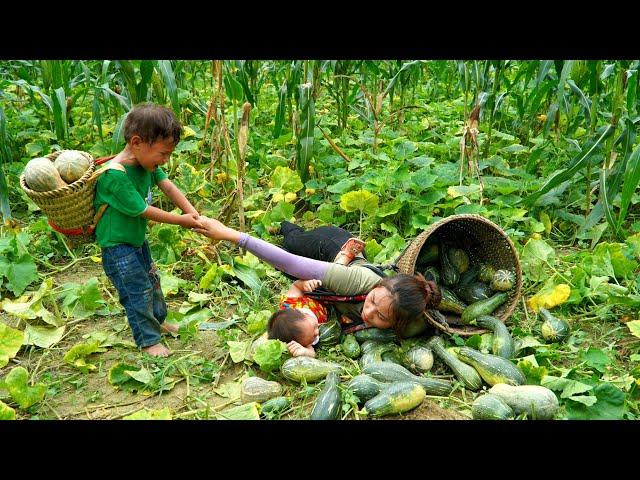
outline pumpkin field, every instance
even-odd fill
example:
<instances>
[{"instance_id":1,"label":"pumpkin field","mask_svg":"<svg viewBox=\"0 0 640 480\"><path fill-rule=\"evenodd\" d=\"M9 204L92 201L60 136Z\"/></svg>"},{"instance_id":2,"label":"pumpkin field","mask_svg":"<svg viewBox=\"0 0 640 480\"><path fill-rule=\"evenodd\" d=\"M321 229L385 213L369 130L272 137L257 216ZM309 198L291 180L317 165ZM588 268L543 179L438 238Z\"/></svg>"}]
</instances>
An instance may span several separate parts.
<instances>
[{"instance_id":1,"label":"pumpkin field","mask_svg":"<svg viewBox=\"0 0 640 480\"><path fill-rule=\"evenodd\" d=\"M263 420L334 419L470 420L475 419L631 420L640 418L640 60L5 60L0 61L0 386L0 420L132 419ZM167 322L178 329L161 337L171 356L155 358L137 347L116 289L103 270L100 246L93 240L78 241L52 227L58 220L45 212L50 192L69 189L91 176L94 160L114 156L125 148L124 121L134 105L148 101L171 108L182 125L182 137L163 169L200 214L281 247L280 223L286 220L308 229L329 225L340 226L365 242L365 256L372 265L394 265L422 274L441 288L441 303L416 320L417 330L407 338L371 327L345 335L334 317L321 326L315 357L292 357L285 342L266 338L267 322L293 280L249 251L179 226L150 221L146 233L168 308ZM86 205L73 199L58 213L62 218L78 210L93 218L92 196ZM168 212L183 213L156 187L151 204Z\"/></svg>"}]
</instances>

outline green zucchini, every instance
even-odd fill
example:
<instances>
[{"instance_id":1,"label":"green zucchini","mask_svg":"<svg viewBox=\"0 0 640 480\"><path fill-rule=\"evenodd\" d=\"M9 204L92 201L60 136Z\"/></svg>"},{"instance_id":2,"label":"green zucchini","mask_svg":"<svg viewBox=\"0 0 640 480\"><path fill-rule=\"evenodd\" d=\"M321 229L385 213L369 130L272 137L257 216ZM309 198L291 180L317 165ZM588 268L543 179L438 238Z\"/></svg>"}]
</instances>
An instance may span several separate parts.
<instances>
[{"instance_id":1,"label":"green zucchini","mask_svg":"<svg viewBox=\"0 0 640 480\"><path fill-rule=\"evenodd\" d=\"M426 269L425 270L423 276L424 276L426 280L434 281L437 284L441 283L440 282L440 274L436 267L435 266L431 266Z\"/></svg>"},{"instance_id":2,"label":"green zucchini","mask_svg":"<svg viewBox=\"0 0 640 480\"><path fill-rule=\"evenodd\" d=\"M367 374L380 381L386 382L405 381L409 381L418 383L423 386L427 394L445 396L449 394L453 388L452 382L445 380L426 377L414 375L408 370L402 366L389 362L378 362L367 365L362 369L362 373Z\"/></svg>"},{"instance_id":3,"label":"green zucchini","mask_svg":"<svg viewBox=\"0 0 640 480\"><path fill-rule=\"evenodd\" d=\"M334 319L319 325L319 345L324 346L334 345L339 343L340 337L342 333L341 326L337 320Z\"/></svg>"},{"instance_id":4,"label":"green zucchini","mask_svg":"<svg viewBox=\"0 0 640 480\"><path fill-rule=\"evenodd\" d=\"M545 308L540 308L540 313L544 319L544 321L541 326L541 332L544 339L546 342L562 341L567 338L570 332L570 327L568 322L553 315Z\"/></svg>"},{"instance_id":5,"label":"green zucchini","mask_svg":"<svg viewBox=\"0 0 640 480\"><path fill-rule=\"evenodd\" d=\"M557 397L552 391L545 387L536 385L526 385L514 386L500 383L493 386L488 392L499 397L507 404L511 407L516 415L526 413L528 419L538 419L545 420L552 419L559 410L559 403Z\"/></svg>"},{"instance_id":6,"label":"green zucchini","mask_svg":"<svg viewBox=\"0 0 640 480\"><path fill-rule=\"evenodd\" d=\"M325 386L317 398L310 417L311 420L332 420L339 419L342 407L341 395L338 386L341 380L337 372L330 372L327 376Z\"/></svg>"},{"instance_id":7,"label":"green zucchini","mask_svg":"<svg viewBox=\"0 0 640 480\"><path fill-rule=\"evenodd\" d=\"M455 267L459 274L462 274L468 270L469 266L469 258L467 254L464 250L457 248L450 248L447 253L451 264Z\"/></svg>"},{"instance_id":8,"label":"green zucchini","mask_svg":"<svg viewBox=\"0 0 640 480\"><path fill-rule=\"evenodd\" d=\"M421 249L416 262L418 266L422 266L434 262L438 259L439 253L439 248L437 243L426 243Z\"/></svg>"},{"instance_id":9,"label":"green zucchini","mask_svg":"<svg viewBox=\"0 0 640 480\"><path fill-rule=\"evenodd\" d=\"M432 369L434 359L433 354L430 348L420 345L416 345L407 352L404 357L403 365L411 371L417 373L424 373Z\"/></svg>"},{"instance_id":10,"label":"green zucchini","mask_svg":"<svg viewBox=\"0 0 640 480\"><path fill-rule=\"evenodd\" d=\"M345 356L349 358L356 358L360 356L361 352L361 348L354 335L353 334L345 335L341 343L341 349Z\"/></svg>"},{"instance_id":11,"label":"green zucchini","mask_svg":"<svg viewBox=\"0 0 640 480\"><path fill-rule=\"evenodd\" d=\"M291 404L291 398L283 396L278 396L280 397L273 398L263 403L262 403L260 412L265 418L270 419L278 418Z\"/></svg>"},{"instance_id":12,"label":"green zucchini","mask_svg":"<svg viewBox=\"0 0 640 480\"><path fill-rule=\"evenodd\" d=\"M491 351L493 354L508 359L512 358L514 351L514 341L506 326L502 321L495 317L487 315L482 315L474 319L478 326L492 330L493 336Z\"/></svg>"},{"instance_id":13,"label":"green zucchini","mask_svg":"<svg viewBox=\"0 0 640 480\"><path fill-rule=\"evenodd\" d=\"M362 354L366 353L377 347L378 347L384 343L373 340L368 340L363 342L360 346Z\"/></svg>"},{"instance_id":14,"label":"green zucchini","mask_svg":"<svg viewBox=\"0 0 640 480\"><path fill-rule=\"evenodd\" d=\"M383 343L387 342L391 342L396 340L396 335L394 331L390 329L380 329L373 327L357 330L355 334L356 339L361 343L368 340L372 340Z\"/></svg>"},{"instance_id":15,"label":"green zucchini","mask_svg":"<svg viewBox=\"0 0 640 480\"><path fill-rule=\"evenodd\" d=\"M427 330L428 326L425 315L420 315L410 320L401 333L404 338L408 338L417 336L423 333Z\"/></svg>"},{"instance_id":16,"label":"green zucchini","mask_svg":"<svg viewBox=\"0 0 640 480\"><path fill-rule=\"evenodd\" d=\"M506 420L513 419L515 416L512 408L499 397L492 394L484 394L475 399L472 405L472 418L476 420Z\"/></svg>"},{"instance_id":17,"label":"green zucchini","mask_svg":"<svg viewBox=\"0 0 640 480\"><path fill-rule=\"evenodd\" d=\"M487 299L475 302L465 308L461 316L461 320L468 325L472 319L473 320L482 315L490 315L509 298L508 293L500 292Z\"/></svg>"},{"instance_id":18,"label":"green zucchini","mask_svg":"<svg viewBox=\"0 0 640 480\"><path fill-rule=\"evenodd\" d=\"M467 306L467 305L460 300L453 292L453 291L446 287L440 285L440 290L442 295L442 299L436 308L443 312L451 312L456 314L461 315Z\"/></svg>"},{"instance_id":19,"label":"green zucchini","mask_svg":"<svg viewBox=\"0 0 640 480\"><path fill-rule=\"evenodd\" d=\"M304 380L309 383L318 381L326 377L332 371L339 371L342 367L337 363L320 360L312 357L304 356L288 358L281 366L281 372L285 378L299 383Z\"/></svg>"},{"instance_id":20,"label":"green zucchini","mask_svg":"<svg viewBox=\"0 0 640 480\"><path fill-rule=\"evenodd\" d=\"M420 405L426 396L425 389L419 384L409 381L399 381L393 383L379 394L366 402L363 411L368 415L380 417L380 416L395 415L406 412L415 408Z\"/></svg>"},{"instance_id":21,"label":"green zucchini","mask_svg":"<svg viewBox=\"0 0 640 480\"><path fill-rule=\"evenodd\" d=\"M494 385L500 383L506 383L512 385L521 385L525 383L526 379L524 375L517 366L507 359L495 355L482 353L469 347L454 347L453 350L460 360L474 367L488 385Z\"/></svg>"},{"instance_id":22,"label":"green zucchini","mask_svg":"<svg viewBox=\"0 0 640 480\"><path fill-rule=\"evenodd\" d=\"M455 286L458 283L460 274L459 272L451 262L448 253L448 247L443 244L441 249L440 256L441 266L440 270L442 282L445 285L451 287Z\"/></svg>"},{"instance_id":23,"label":"green zucchini","mask_svg":"<svg viewBox=\"0 0 640 480\"><path fill-rule=\"evenodd\" d=\"M490 283L496 270L492 265L486 263L482 263L479 267L478 274L478 279L483 282Z\"/></svg>"},{"instance_id":24,"label":"green zucchini","mask_svg":"<svg viewBox=\"0 0 640 480\"><path fill-rule=\"evenodd\" d=\"M491 297L494 293L490 286L482 282L475 282L462 286L460 286L456 289L456 293L459 298L469 304Z\"/></svg>"},{"instance_id":25,"label":"green zucchini","mask_svg":"<svg viewBox=\"0 0 640 480\"><path fill-rule=\"evenodd\" d=\"M379 394L383 389L390 385L387 383L379 381L367 374L360 374L352 378L346 386L346 388L354 393L359 400L360 405Z\"/></svg>"},{"instance_id":26,"label":"green zucchini","mask_svg":"<svg viewBox=\"0 0 640 480\"><path fill-rule=\"evenodd\" d=\"M467 389L476 391L482 387L482 380L479 374L472 366L468 365L446 350L442 338L438 336L434 336L429 340L428 344L436 355L446 364L451 368L455 375Z\"/></svg>"},{"instance_id":27,"label":"green zucchini","mask_svg":"<svg viewBox=\"0 0 640 480\"><path fill-rule=\"evenodd\" d=\"M476 282L478 277L478 265L471 265L465 272L461 274L458 284L458 288L466 286Z\"/></svg>"},{"instance_id":28,"label":"green zucchini","mask_svg":"<svg viewBox=\"0 0 640 480\"><path fill-rule=\"evenodd\" d=\"M371 348L361 356L359 360L359 364L361 369L372 363L382 362L383 360L382 356L384 353L394 349L396 344L390 343L381 343Z\"/></svg>"},{"instance_id":29,"label":"green zucchini","mask_svg":"<svg viewBox=\"0 0 640 480\"><path fill-rule=\"evenodd\" d=\"M381 356L383 362L391 362L396 364L401 365L403 364L403 360L397 348L395 348L383 352Z\"/></svg>"}]
</instances>

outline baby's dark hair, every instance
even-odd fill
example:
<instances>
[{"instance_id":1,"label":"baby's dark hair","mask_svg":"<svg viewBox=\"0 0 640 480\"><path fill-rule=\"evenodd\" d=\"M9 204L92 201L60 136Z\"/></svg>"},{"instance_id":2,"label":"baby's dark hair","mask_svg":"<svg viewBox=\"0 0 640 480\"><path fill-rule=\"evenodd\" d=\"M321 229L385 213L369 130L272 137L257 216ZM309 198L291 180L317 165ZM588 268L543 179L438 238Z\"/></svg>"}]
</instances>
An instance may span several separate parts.
<instances>
[{"instance_id":1,"label":"baby's dark hair","mask_svg":"<svg viewBox=\"0 0 640 480\"><path fill-rule=\"evenodd\" d=\"M293 340L298 341L297 339L302 335L300 326L305 317L304 313L297 309L289 308L288 308L274 312L268 321L267 327L268 337L270 339L277 339L287 343Z\"/></svg>"},{"instance_id":2,"label":"baby's dark hair","mask_svg":"<svg viewBox=\"0 0 640 480\"><path fill-rule=\"evenodd\" d=\"M391 310L391 316L394 322L393 328L401 338L405 330L414 319L422 314L425 309L435 308L440 302L442 298L441 292L435 282L426 280L420 273L414 275L400 274L383 279L378 285L386 288L390 293L392 297Z\"/></svg>"},{"instance_id":3,"label":"baby's dark hair","mask_svg":"<svg viewBox=\"0 0 640 480\"><path fill-rule=\"evenodd\" d=\"M180 123L172 110L163 106L151 103L142 103L134 106L128 114L124 123L124 138L127 143L135 135L140 136L145 143L151 144L158 139L172 138L175 144L179 142L182 131Z\"/></svg>"}]
</instances>

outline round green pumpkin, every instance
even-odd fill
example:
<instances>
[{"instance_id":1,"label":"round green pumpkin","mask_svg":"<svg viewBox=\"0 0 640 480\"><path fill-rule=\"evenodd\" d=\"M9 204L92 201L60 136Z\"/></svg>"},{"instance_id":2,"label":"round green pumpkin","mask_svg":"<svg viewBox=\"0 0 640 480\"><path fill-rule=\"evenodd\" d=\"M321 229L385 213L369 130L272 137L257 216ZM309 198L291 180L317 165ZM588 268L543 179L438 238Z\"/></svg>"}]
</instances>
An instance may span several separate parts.
<instances>
[{"instance_id":1,"label":"round green pumpkin","mask_svg":"<svg viewBox=\"0 0 640 480\"><path fill-rule=\"evenodd\" d=\"M51 191L68 185L63 180L52 162L48 158L40 157L29 161L25 167L24 172L24 178L27 185L30 189L39 192Z\"/></svg>"},{"instance_id":2,"label":"round green pumpkin","mask_svg":"<svg viewBox=\"0 0 640 480\"><path fill-rule=\"evenodd\" d=\"M513 288L513 285L515 281L515 276L510 270L500 269L495 272L492 277L491 284L491 288L496 291L507 291Z\"/></svg>"},{"instance_id":3,"label":"round green pumpkin","mask_svg":"<svg viewBox=\"0 0 640 480\"><path fill-rule=\"evenodd\" d=\"M59 155L53 163L63 180L69 184L74 182L81 178L90 166L89 160L82 152L75 150L66 150L59 154Z\"/></svg>"}]
</instances>

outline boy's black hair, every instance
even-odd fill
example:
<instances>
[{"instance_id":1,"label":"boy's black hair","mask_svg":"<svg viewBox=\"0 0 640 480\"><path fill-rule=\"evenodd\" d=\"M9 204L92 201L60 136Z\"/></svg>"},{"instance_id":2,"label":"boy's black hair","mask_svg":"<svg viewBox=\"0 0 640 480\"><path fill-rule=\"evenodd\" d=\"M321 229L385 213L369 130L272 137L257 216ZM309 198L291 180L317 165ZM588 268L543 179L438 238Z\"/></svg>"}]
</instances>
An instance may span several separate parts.
<instances>
[{"instance_id":1,"label":"boy's black hair","mask_svg":"<svg viewBox=\"0 0 640 480\"><path fill-rule=\"evenodd\" d=\"M175 144L179 142L182 131L180 123L172 110L163 106L151 103L142 103L134 106L128 114L124 123L124 137L127 144L134 135L140 136L145 143L152 144L155 140L168 138L172 138Z\"/></svg>"},{"instance_id":2,"label":"boy's black hair","mask_svg":"<svg viewBox=\"0 0 640 480\"><path fill-rule=\"evenodd\" d=\"M270 339L277 339L287 343L293 340L297 340L301 336L300 323L304 318L304 313L296 309L286 308L287 309L275 311L268 321L267 327L268 337Z\"/></svg>"}]
</instances>

